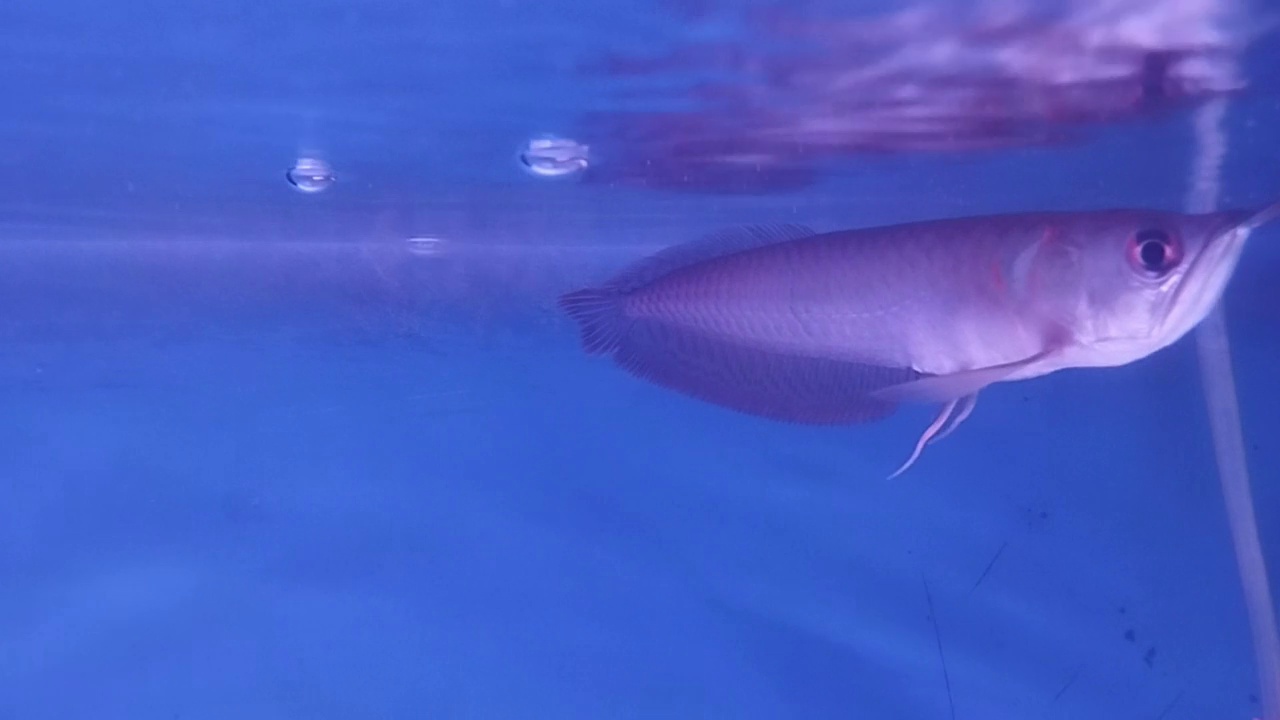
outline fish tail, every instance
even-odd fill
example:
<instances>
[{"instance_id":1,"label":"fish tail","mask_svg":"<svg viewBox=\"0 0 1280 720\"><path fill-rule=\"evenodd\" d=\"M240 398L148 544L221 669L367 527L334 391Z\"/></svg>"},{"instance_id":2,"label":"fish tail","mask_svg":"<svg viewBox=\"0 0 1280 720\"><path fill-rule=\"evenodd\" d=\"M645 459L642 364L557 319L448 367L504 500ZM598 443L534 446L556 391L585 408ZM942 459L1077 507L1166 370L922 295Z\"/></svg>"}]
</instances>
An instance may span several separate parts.
<instances>
[{"instance_id":1,"label":"fish tail","mask_svg":"<svg viewBox=\"0 0 1280 720\"><path fill-rule=\"evenodd\" d=\"M622 341L626 328L623 306L624 294L610 288L588 288L562 294L558 301L559 307L578 324L582 345L588 354L610 354L617 350Z\"/></svg>"}]
</instances>

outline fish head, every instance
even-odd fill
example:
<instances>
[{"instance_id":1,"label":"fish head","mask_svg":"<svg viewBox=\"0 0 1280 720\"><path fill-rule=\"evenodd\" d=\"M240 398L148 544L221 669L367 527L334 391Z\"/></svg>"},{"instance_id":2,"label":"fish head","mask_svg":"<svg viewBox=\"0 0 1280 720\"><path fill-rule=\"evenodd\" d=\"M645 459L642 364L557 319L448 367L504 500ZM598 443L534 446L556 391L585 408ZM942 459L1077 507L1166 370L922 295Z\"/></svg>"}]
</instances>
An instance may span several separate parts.
<instances>
[{"instance_id":1,"label":"fish head","mask_svg":"<svg viewBox=\"0 0 1280 720\"><path fill-rule=\"evenodd\" d=\"M1258 211L1229 211L1201 214L1124 211L1094 215L1084 227L1075 228L1076 280L1081 283L1072 324L1078 343L1091 347L1096 365L1124 364L1176 342L1204 318L1221 297L1237 265L1247 238L1254 229L1280 216L1280 202Z\"/></svg>"}]
</instances>

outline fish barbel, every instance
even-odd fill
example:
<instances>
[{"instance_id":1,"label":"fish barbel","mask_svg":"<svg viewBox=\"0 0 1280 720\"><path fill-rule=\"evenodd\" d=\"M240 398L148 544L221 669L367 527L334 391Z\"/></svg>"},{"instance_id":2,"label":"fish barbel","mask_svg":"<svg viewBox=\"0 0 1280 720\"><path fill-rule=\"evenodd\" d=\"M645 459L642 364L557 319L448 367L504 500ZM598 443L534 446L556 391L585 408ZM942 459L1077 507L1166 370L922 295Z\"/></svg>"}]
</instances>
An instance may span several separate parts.
<instances>
[{"instance_id":1,"label":"fish barbel","mask_svg":"<svg viewBox=\"0 0 1280 720\"><path fill-rule=\"evenodd\" d=\"M992 383L1032 378L1066 368L1119 366L1141 359L1177 341L1205 317L1227 286L1250 232L1280 215L1280 202L1260 210L1189 214L1143 209L1025 213L936 220L820 233L799 225L756 226L734 229L656 253L602 285L561 295L559 306L577 322L585 351L606 356L640 378L702 400L757 416L808 424L851 424L885 418L902 402L941 402L944 407L895 477L914 463L925 445L947 435L970 415L979 392Z\"/></svg>"}]
</instances>

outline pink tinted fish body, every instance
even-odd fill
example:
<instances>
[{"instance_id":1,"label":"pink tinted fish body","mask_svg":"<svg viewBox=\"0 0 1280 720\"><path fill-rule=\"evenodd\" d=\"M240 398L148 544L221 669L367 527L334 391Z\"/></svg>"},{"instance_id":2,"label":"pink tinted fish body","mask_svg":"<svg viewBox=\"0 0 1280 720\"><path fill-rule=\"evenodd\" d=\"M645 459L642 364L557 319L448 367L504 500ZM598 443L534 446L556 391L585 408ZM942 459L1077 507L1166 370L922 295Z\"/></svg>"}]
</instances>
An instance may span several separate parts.
<instances>
[{"instance_id":1,"label":"pink tinted fish body","mask_svg":"<svg viewBox=\"0 0 1280 720\"><path fill-rule=\"evenodd\" d=\"M1250 231L1277 216L1280 204L1258 211L1191 215L1139 209L1073 213L1045 212L952 219L822 233L798 226L744 227L659 253L599 287L567 293L559 303L578 324L587 352L608 355L633 374L669 388L740 411L786 421L826 424L862 422L885 417L902 401L937 401L945 407L906 465L913 463L924 445L950 432L971 413L979 391L992 383L1029 378L1070 367L1114 366L1134 362L1176 341L1201 320L1224 290Z\"/></svg>"},{"instance_id":2,"label":"pink tinted fish body","mask_svg":"<svg viewBox=\"0 0 1280 720\"><path fill-rule=\"evenodd\" d=\"M1039 351L1044 339L1025 282L1026 270L1015 267L1018 256L1035 241L1031 237L1041 224L1033 217L1003 218L993 233L972 222L912 225L814 235L748 250L682 267L627 294L621 309L625 316L668 322L716 337L777 351L942 373L1005 362ZM999 338L992 338L991 327L1001 327Z\"/></svg>"}]
</instances>

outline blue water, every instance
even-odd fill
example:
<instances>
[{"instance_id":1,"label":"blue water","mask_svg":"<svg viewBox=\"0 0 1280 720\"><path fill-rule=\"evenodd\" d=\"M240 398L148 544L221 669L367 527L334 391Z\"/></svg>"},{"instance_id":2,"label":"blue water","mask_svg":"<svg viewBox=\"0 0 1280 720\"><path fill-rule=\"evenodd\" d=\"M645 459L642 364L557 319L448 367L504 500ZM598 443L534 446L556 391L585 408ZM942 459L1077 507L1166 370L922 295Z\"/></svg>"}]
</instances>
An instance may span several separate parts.
<instances>
[{"instance_id":1,"label":"blue water","mask_svg":"<svg viewBox=\"0 0 1280 720\"><path fill-rule=\"evenodd\" d=\"M1190 341L1125 368L1066 372L985 392L973 417L901 479L886 481L930 417L909 409L878 425L834 429L792 428L710 407L641 383L580 352L574 330L551 309L555 293L600 277L645 252L729 223L796 219L825 229L967 213L1134 204L1180 207L1192 150L1186 116L1098 130L1078 145L966 156L874 156L801 191L760 197L708 196L537 180L521 174L512 153L531 134L569 129L602 90L571 69L605 48L640 49L677 31L678 21L650 0L204 4L25 0L0 7L0 657L0 720L332 718L1248 718L1258 714L1252 652ZM1265 550L1280 573L1280 450L1276 435L1279 232L1257 233L1226 297ZM1258 204L1280 194L1280 110L1273 41L1248 60L1259 84L1232 105L1224 193L1228 205ZM283 174L303 148L322 149L340 180L315 196L294 192ZM425 233L446 239L442 257L408 255L402 240Z\"/></svg>"}]
</instances>

